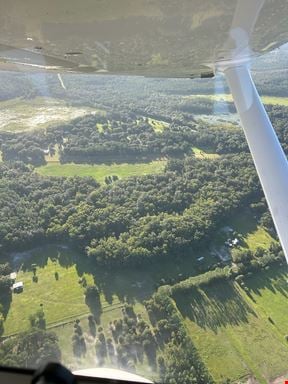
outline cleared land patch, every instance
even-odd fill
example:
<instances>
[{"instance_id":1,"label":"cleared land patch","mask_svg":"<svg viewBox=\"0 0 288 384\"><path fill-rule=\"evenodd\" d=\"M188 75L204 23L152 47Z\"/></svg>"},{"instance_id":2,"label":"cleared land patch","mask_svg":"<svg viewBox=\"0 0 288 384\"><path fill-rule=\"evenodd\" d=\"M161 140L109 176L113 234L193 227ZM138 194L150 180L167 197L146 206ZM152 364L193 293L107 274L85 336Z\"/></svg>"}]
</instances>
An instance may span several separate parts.
<instances>
[{"instance_id":1,"label":"cleared land patch","mask_svg":"<svg viewBox=\"0 0 288 384\"><path fill-rule=\"evenodd\" d=\"M117 175L120 179L125 177L159 173L163 171L166 164L166 160L158 160L148 163L128 163L108 165L101 165L75 164L73 163L68 164L52 163L48 163L47 165L37 168L36 167L36 171L42 175L47 176L64 176L68 177L79 176L90 176L94 178L100 182L104 182L106 176Z\"/></svg>"},{"instance_id":2,"label":"cleared land patch","mask_svg":"<svg viewBox=\"0 0 288 384\"><path fill-rule=\"evenodd\" d=\"M216 153L209 153L206 149L206 151L202 149L195 147L193 147L192 150L196 158L203 159L215 159L220 157L220 155Z\"/></svg>"},{"instance_id":3,"label":"cleared land patch","mask_svg":"<svg viewBox=\"0 0 288 384\"><path fill-rule=\"evenodd\" d=\"M266 229L258 225L257 221L252 214L247 211L240 213L233 218L229 221L229 225L237 232L242 235L242 245L254 251L259 247L261 247L265 249L269 248L270 244L275 241Z\"/></svg>"},{"instance_id":4,"label":"cleared land patch","mask_svg":"<svg viewBox=\"0 0 288 384\"><path fill-rule=\"evenodd\" d=\"M72 120L75 118L89 114L100 114L102 115L106 113L105 111L93 109L89 107L74 107L61 100L50 98L38 97L29 101L21 98L14 99L0 103L0 130L5 131L12 131L17 132L31 130L38 128L42 129L54 124L61 123Z\"/></svg>"}]
</instances>

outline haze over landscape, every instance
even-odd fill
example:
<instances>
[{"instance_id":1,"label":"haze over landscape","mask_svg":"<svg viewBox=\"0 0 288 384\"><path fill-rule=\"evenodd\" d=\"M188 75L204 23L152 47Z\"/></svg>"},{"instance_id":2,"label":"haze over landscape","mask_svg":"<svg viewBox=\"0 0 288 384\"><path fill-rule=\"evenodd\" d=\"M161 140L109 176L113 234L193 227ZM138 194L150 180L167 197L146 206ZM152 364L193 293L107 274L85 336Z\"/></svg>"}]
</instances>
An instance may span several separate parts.
<instances>
[{"instance_id":1,"label":"haze over landscape","mask_svg":"<svg viewBox=\"0 0 288 384\"><path fill-rule=\"evenodd\" d=\"M73 370L102 366L121 368L164 383L204 383L273 383L287 376L288 346L288 270L229 91L221 75L209 80L163 79L89 75L0 72L0 365L35 367L53 358ZM287 65L288 45L252 62L252 72L264 104L286 154L288 154L288 86Z\"/></svg>"}]
</instances>

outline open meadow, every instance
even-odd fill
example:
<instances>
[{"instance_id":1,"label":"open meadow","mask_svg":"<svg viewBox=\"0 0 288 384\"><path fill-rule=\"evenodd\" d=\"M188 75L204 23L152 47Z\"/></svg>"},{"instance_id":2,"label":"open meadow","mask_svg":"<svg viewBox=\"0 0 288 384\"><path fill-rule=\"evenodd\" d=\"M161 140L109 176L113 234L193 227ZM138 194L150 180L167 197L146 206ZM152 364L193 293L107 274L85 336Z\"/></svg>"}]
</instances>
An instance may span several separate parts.
<instances>
[{"instance_id":1,"label":"open meadow","mask_svg":"<svg viewBox=\"0 0 288 384\"><path fill-rule=\"evenodd\" d=\"M287 371L288 344L285 338L288 329L287 282L288 272L287 268L277 266L267 271L256 272L245 282L249 289L248 294L236 283L229 282L214 283L209 287L193 289L189 294L175 296L175 302L190 336L215 381L219 383L229 378L234 382L253 376L261 383L266 383Z\"/></svg>"},{"instance_id":2,"label":"open meadow","mask_svg":"<svg viewBox=\"0 0 288 384\"><path fill-rule=\"evenodd\" d=\"M89 176L94 178L101 183L104 183L105 177L114 175L121 179L130 176L137 176L149 174L161 173L164 169L167 160L156 160L148 163L127 163L107 165L105 164L98 165L80 164L68 163L70 164L62 164L55 162L48 163L47 165L36 168L36 172L45 176L63 176L67 177L78 176L84 177L85 176Z\"/></svg>"}]
</instances>

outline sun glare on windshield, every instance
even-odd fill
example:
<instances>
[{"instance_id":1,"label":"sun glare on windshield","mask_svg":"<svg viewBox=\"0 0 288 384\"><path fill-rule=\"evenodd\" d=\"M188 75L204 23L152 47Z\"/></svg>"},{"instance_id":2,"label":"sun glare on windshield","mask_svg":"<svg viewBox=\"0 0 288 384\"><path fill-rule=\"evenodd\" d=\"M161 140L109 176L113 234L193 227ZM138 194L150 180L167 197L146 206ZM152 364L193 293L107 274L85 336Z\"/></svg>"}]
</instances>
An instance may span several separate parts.
<instances>
[{"instance_id":1,"label":"sun glare on windshield","mask_svg":"<svg viewBox=\"0 0 288 384\"><path fill-rule=\"evenodd\" d=\"M23 367L37 367L51 360L61 362L72 371L100 367L122 369L162 383L276 383L276 378L284 378L288 371L288 272L285 260L229 90L223 76L219 74L213 79L167 79L118 76L96 76L75 73L61 74L1 71L0 79L0 365ZM288 45L253 61L252 73L264 104L286 154L288 150L288 82L287 69Z\"/></svg>"}]
</instances>

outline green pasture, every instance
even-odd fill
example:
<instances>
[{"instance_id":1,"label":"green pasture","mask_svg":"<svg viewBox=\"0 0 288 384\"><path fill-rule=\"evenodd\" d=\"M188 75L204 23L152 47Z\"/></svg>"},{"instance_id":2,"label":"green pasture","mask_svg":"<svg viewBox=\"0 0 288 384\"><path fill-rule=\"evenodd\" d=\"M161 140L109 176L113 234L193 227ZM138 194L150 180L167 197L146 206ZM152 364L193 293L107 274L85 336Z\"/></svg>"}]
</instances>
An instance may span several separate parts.
<instances>
[{"instance_id":1,"label":"green pasture","mask_svg":"<svg viewBox=\"0 0 288 384\"><path fill-rule=\"evenodd\" d=\"M254 251L259 247L266 249L269 248L270 244L275 241L266 229L259 225L258 226L257 220L253 217L252 213L247 210L243 212L239 213L233 217L229 221L229 225L237 232L241 235L242 239L241 245Z\"/></svg>"},{"instance_id":2,"label":"green pasture","mask_svg":"<svg viewBox=\"0 0 288 384\"><path fill-rule=\"evenodd\" d=\"M267 272L258 272L246 282L252 293L253 300L236 284L229 282L219 282L205 288L191 290L189 294L182 295L175 298L177 307L183 318L184 323L200 355L216 382L221 383L228 379L233 381L244 380L251 376L256 377L259 383L266 383L287 372L288 344L284 337L288 327L288 317L287 296L288 290L287 279L288 275L286 267L283 271L279 267ZM268 320L269 316L275 321L274 325Z\"/></svg>"},{"instance_id":3,"label":"green pasture","mask_svg":"<svg viewBox=\"0 0 288 384\"><path fill-rule=\"evenodd\" d=\"M63 176L67 177L80 176L91 176L100 182L104 182L106 176L117 175L120 179L132 176L160 173L163 171L166 164L166 160L156 160L148 163L127 163L107 165L105 164L98 165L78 164L71 163L67 164L53 163L48 163L47 165L36 168L36 172L44 176Z\"/></svg>"}]
</instances>

